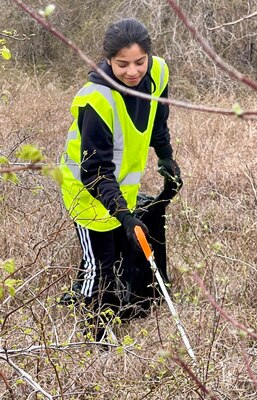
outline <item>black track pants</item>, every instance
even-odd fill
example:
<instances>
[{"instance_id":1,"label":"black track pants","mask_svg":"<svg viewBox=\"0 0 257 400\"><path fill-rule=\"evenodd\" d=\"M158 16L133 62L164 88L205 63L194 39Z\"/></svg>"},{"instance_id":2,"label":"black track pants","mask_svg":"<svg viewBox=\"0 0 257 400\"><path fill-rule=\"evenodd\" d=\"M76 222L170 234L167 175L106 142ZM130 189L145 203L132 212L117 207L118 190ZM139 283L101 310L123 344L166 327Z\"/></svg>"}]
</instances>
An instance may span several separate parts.
<instances>
[{"instance_id":1,"label":"black track pants","mask_svg":"<svg viewBox=\"0 0 257 400\"><path fill-rule=\"evenodd\" d=\"M108 306L118 306L122 303L121 292L117 289L123 287L122 283L119 279L123 273L125 267L126 253L130 252L131 248L124 231L122 227L106 232L99 232L87 229L75 223L76 229L83 252L81 265L78 274L77 279L80 283L81 293L90 303L93 299L98 309L101 305ZM121 256L121 248L123 248L122 252L123 256Z\"/></svg>"}]
</instances>

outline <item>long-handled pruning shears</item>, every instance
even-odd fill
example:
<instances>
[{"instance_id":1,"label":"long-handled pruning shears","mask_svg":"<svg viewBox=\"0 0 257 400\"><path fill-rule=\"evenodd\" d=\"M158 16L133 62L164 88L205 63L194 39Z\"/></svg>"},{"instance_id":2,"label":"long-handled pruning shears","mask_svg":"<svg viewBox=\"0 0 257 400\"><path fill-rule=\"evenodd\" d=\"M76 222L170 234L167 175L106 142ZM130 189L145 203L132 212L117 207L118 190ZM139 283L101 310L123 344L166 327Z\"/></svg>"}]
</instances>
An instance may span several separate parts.
<instances>
[{"instance_id":1,"label":"long-handled pruning shears","mask_svg":"<svg viewBox=\"0 0 257 400\"><path fill-rule=\"evenodd\" d=\"M135 233L139 243L146 257L150 264L151 268L155 275L160 287L164 297L167 303L172 315L174 318L177 327L181 335L183 341L185 345L187 351L190 357L196 362L196 359L193 351L186 334L184 329L181 323L175 308L171 300L163 280L154 260L153 254L149 244L143 231L141 227L137 225L135 228Z\"/></svg>"}]
</instances>

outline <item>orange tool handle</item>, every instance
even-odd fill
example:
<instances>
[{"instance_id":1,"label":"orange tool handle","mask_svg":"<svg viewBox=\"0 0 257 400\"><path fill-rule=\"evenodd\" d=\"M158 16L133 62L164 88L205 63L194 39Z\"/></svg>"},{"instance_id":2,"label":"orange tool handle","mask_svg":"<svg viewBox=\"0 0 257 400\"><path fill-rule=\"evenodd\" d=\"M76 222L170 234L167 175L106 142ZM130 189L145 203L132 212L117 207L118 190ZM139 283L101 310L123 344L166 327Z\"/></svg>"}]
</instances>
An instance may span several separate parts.
<instances>
[{"instance_id":1,"label":"orange tool handle","mask_svg":"<svg viewBox=\"0 0 257 400\"><path fill-rule=\"evenodd\" d=\"M152 252L148 242L147 241L146 237L142 229L139 225L136 225L134 229L136 236L145 255L148 261L152 254Z\"/></svg>"}]
</instances>

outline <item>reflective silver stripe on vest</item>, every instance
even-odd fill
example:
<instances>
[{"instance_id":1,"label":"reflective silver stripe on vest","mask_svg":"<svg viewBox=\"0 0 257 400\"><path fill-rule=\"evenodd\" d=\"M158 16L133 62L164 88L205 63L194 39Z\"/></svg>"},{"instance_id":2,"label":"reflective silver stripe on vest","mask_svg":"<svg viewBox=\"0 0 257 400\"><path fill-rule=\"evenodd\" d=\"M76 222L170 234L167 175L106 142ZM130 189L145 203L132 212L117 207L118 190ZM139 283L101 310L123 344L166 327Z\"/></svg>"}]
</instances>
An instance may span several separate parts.
<instances>
[{"instance_id":1,"label":"reflective silver stripe on vest","mask_svg":"<svg viewBox=\"0 0 257 400\"><path fill-rule=\"evenodd\" d=\"M63 153L65 154L63 156L65 161L64 162L65 164L73 175L76 180L81 181L80 170L80 166L73 160L69 157L67 153Z\"/></svg>"},{"instance_id":2,"label":"reflective silver stripe on vest","mask_svg":"<svg viewBox=\"0 0 257 400\"><path fill-rule=\"evenodd\" d=\"M160 60L158 60L161 66L161 70L160 83L160 87L162 90L164 81L165 74L165 70L164 66L165 64L164 60L158 59Z\"/></svg>"},{"instance_id":3,"label":"reflective silver stripe on vest","mask_svg":"<svg viewBox=\"0 0 257 400\"><path fill-rule=\"evenodd\" d=\"M142 173L140 172L135 172L127 174L125 178L120 182L120 185L128 185L139 184L140 182L141 177Z\"/></svg>"},{"instance_id":4,"label":"reflective silver stripe on vest","mask_svg":"<svg viewBox=\"0 0 257 400\"><path fill-rule=\"evenodd\" d=\"M77 130L70 130L72 131L68 131L68 134L66 142L64 151L67 151L69 141L72 140L77 139Z\"/></svg>"},{"instance_id":5,"label":"reflective silver stripe on vest","mask_svg":"<svg viewBox=\"0 0 257 400\"><path fill-rule=\"evenodd\" d=\"M65 159L65 164L69 169L73 175L76 180L81 181L81 175L80 177L81 170L80 166L73 160L69 157L67 153L63 155ZM118 184L122 185L130 185L139 184L142 174L141 172L134 172L127 174L124 179Z\"/></svg>"},{"instance_id":6,"label":"reflective silver stripe on vest","mask_svg":"<svg viewBox=\"0 0 257 400\"><path fill-rule=\"evenodd\" d=\"M105 86L97 84L90 84L92 85L82 87L78 92L76 96L77 97L81 97L86 96L96 91L100 92L112 105L114 103L113 98L111 93L111 89Z\"/></svg>"},{"instance_id":7,"label":"reflective silver stripe on vest","mask_svg":"<svg viewBox=\"0 0 257 400\"><path fill-rule=\"evenodd\" d=\"M100 85L96 84L92 84L92 85L81 88L77 94L80 97L85 96L97 91L102 94L109 103L112 108L114 112L113 146L114 147L113 154L113 161L115 165L115 169L114 174L117 180L120 172L124 146L124 140L122 130L117 112L117 110L114 99L111 92L111 89L105 86ZM73 174L75 178L80 180L80 169L78 165L73 162L75 161L69 160L69 165L67 165ZM78 137L73 135L78 132L74 131L68 132L68 136L65 149L67 152L67 148L69 140ZM78 171L76 170L75 165L77 165Z\"/></svg>"}]
</instances>

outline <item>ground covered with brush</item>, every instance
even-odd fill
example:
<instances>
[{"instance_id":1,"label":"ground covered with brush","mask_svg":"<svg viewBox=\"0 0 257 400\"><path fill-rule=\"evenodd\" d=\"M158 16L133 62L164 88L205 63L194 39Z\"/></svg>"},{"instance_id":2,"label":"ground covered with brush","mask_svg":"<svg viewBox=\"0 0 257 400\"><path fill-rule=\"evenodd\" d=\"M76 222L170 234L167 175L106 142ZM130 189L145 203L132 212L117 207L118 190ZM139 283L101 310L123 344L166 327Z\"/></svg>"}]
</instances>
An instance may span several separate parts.
<instances>
[{"instance_id":1,"label":"ground covered with brush","mask_svg":"<svg viewBox=\"0 0 257 400\"><path fill-rule=\"evenodd\" d=\"M184 182L183 189L167 208L166 223L168 269L171 285L169 290L196 356L196 365L187 355L173 319L165 303L153 307L148 317L122 325L117 320L114 325L117 341L110 340L110 347L107 352L89 340L85 342L81 334L82 315L79 308L59 306L58 298L69 287L78 267L81 254L73 226L63 207L58 183L39 171L20 171L17 183L1 180L0 215L0 252L2 261L12 259L15 263L15 270L3 270L2 280L17 279L15 296L5 285L1 301L1 344L0 393L1 399L108 399L112 400L167 399L257 399L256 372L257 367L256 332L256 215L257 194L256 179L256 151L257 145L256 122L243 121L236 117L227 117L172 108L169 122L175 156L181 168ZM15 151L25 143L33 144L42 150L45 157L44 163L58 164L71 120L68 108L77 88L73 86L66 89L56 81L41 81L25 74L15 75L15 85L9 80L4 83L0 99L0 152L13 163L17 162ZM144 192L155 195L162 189L162 178L157 174L156 157L151 150L142 186ZM238 98L231 92L205 97L205 104L231 107ZM240 101L244 108L251 108L256 101L256 96L243 93Z\"/></svg>"},{"instance_id":2,"label":"ground covered with brush","mask_svg":"<svg viewBox=\"0 0 257 400\"><path fill-rule=\"evenodd\" d=\"M17 175L0 173L0 400L37 400L41 399L66 400L208 400L255 400L257 396L257 341L256 302L257 258L256 244L257 188L257 131L256 120L244 120L237 116L195 111L171 106L169 124L174 154L181 169L184 184L182 189L166 210L166 229L167 265L170 282L168 289L194 352L195 362L187 355L183 342L165 301L153 305L147 316L124 323L110 312L100 316L110 328L107 349L94 342L90 333L84 338L85 312L83 306L61 306L58 300L71 286L81 259L81 251L72 222L64 209L56 172L71 121L69 110L72 99L86 79L89 68L70 50L9 0L0 1L0 51L5 44L13 54L10 60L0 60L0 168L13 168ZM101 58L100 42L108 23L125 16L135 16L147 24L153 40L153 54L164 57L170 69L170 98L231 110L250 110L256 108L257 94L251 87L233 79L215 64L190 33L166 0L110 1L106 12L106 4L101 0L79 0L75 2L55 0L56 9L49 20L96 62ZM255 1L221 0L217 2L180 0L179 4L213 49L230 65L255 80L257 75L256 63L257 51L254 34L257 26ZM163 182L157 171L157 158L151 149L141 191L153 195L161 193ZM17 151L26 144L36 146L44 156L34 169L26 169L27 163L17 157ZM37 11L47 6L44 1L28 1Z\"/></svg>"}]
</instances>

